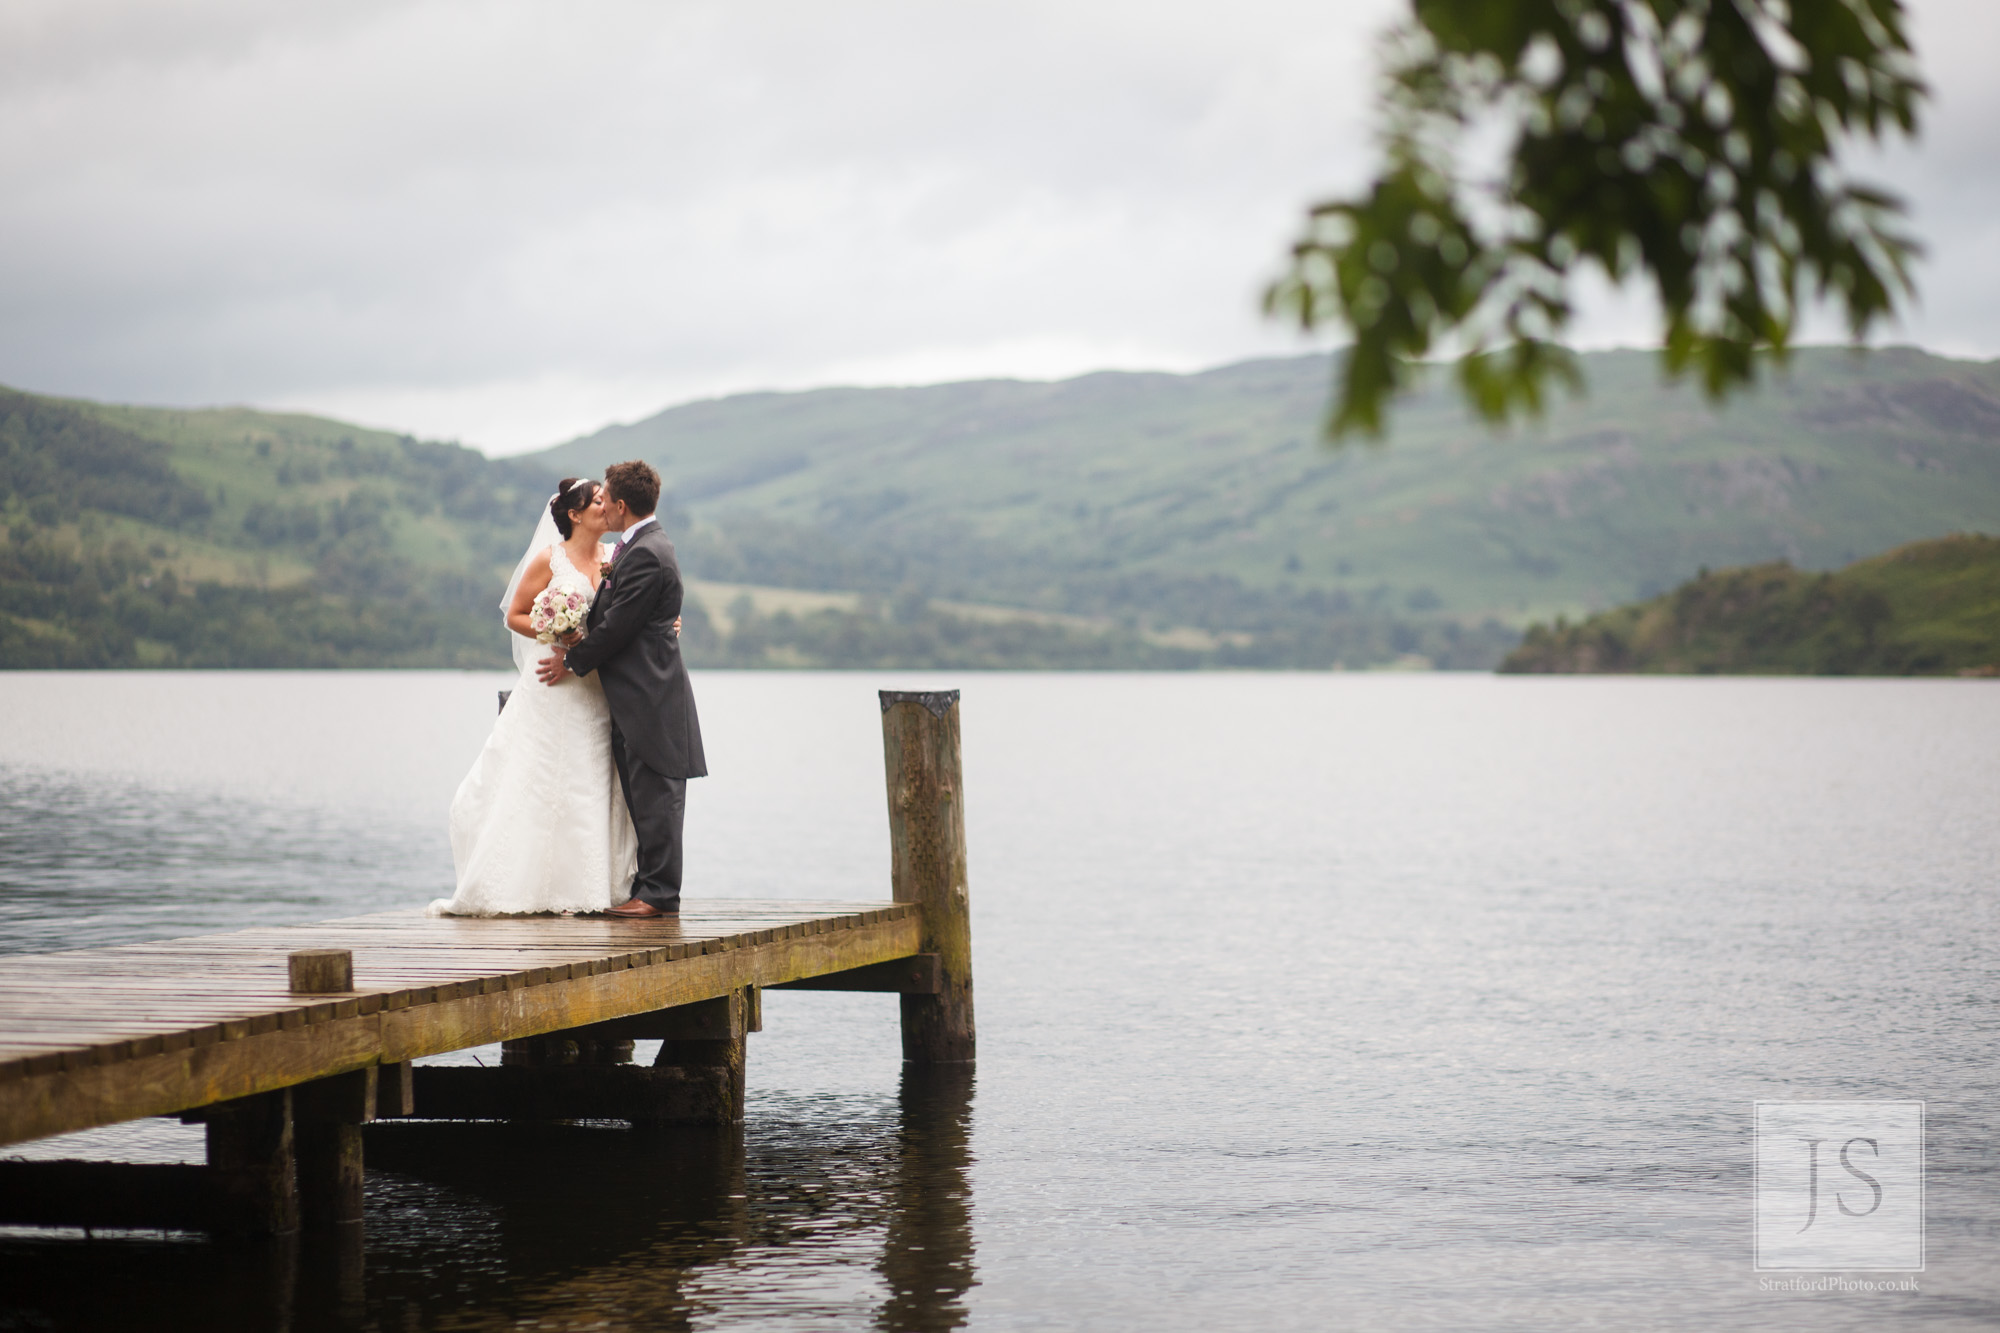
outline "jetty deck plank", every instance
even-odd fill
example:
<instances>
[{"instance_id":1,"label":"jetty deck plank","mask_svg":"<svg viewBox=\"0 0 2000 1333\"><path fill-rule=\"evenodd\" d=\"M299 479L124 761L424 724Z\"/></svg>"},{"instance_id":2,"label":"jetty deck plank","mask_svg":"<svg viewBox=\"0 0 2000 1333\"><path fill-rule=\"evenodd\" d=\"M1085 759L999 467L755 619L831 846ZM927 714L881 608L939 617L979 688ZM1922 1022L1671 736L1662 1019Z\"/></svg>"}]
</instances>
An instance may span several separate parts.
<instances>
[{"instance_id":1,"label":"jetty deck plank","mask_svg":"<svg viewBox=\"0 0 2000 1333\"><path fill-rule=\"evenodd\" d=\"M724 900L689 906L678 920L626 921L597 918L431 918L410 910L300 925L42 954L0 956L0 1144L208 1105L358 1069L577 1027L715 998L745 987L774 985L915 956L920 950L923 911L915 902ZM290 992L286 958L296 949L351 949L355 991L301 996Z\"/></svg>"}]
</instances>

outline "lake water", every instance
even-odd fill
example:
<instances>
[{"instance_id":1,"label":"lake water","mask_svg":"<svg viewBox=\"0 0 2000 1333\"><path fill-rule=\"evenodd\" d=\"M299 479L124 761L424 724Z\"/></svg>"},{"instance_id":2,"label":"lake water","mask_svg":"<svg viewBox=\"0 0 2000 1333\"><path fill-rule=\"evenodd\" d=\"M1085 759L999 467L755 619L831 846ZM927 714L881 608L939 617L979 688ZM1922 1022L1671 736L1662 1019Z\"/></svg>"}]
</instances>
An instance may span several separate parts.
<instances>
[{"instance_id":1,"label":"lake water","mask_svg":"<svg viewBox=\"0 0 2000 1333\"><path fill-rule=\"evenodd\" d=\"M715 776L690 786L690 896L886 897L887 850L876 687L962 687L981 1055L974 1083L904 1077L889 997L772 993L750 1054L750 1119L740 1136L647 1141L614 1127L391 1126L371 1137L365 1281L334 1300L257 1249L166 1236L0 1237L0 1328L223 1327L739 1329L1990 1328L2000 1323L2000 819L2000 685L1975 681L1531 679L1433 675L959 675L702 673L696 681ZM499 677L455 673L0 674L0 949L49 949L409 906L449 890L446 805L491 723ZM1790 1099L1922 1100L1928 1105L1927 1266L1912 1293L1764 1290L1750 1247L1753 1102ZM198 1131L154 1121L7 1152L198 1161Z\"/></svg>"}]
</instances>

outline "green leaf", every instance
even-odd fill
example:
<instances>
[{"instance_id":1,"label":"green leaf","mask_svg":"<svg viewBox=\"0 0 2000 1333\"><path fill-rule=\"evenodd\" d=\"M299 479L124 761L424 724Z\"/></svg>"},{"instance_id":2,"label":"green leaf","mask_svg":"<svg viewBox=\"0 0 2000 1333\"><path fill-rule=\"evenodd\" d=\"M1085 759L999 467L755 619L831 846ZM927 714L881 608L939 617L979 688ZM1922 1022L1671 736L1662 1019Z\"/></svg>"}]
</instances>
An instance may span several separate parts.
<instances>
[{"instance_id":1,"label":"green leaf","mask_svg":"<svg viewBox=\"0 0 2000 1333\"><path fill-rule=\"evenodd\" d=\"M1266 307L1308 330L1340 329L1352 336L1327 422L1330 436L1384 433L1389 405L1440 346L1461 348L1457 380L1469 404L1494 423L1541 412L1553 383L1581 387L1574 362L1558 345L1572 315L1567 293L1580 270L1594 267L1613 280L1649 283L1659 301L1662 360L1670 375L1692 374L1716 398L1754 382L1763 363L1786 355L1801 307L1817 298L1837 305L1857 342L1914 294L1908 268L1918 246L1899 226L1903 205L1888 192L1840 178L1837 156L1853 138L1915 133L1923 97L1898 0L1414 0L1410 22L1384 36L1383 167L1367 190L1314 207L1287 272L1267 292ZM1467 177L1458 152L1467 133L1497 120L1513 137L1502 168L1491 180Z\"/></svg>"}]
</instances>

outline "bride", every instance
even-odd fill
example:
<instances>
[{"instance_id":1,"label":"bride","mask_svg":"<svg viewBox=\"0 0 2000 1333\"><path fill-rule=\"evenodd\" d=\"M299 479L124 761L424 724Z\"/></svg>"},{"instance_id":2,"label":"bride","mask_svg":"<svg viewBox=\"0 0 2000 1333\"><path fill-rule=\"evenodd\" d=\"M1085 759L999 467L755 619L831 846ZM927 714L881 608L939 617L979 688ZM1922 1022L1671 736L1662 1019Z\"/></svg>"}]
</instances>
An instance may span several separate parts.
<instances>
[{"instance_id":1,"label":"bride","mask_svg":"<svg viewBox=\"0 0 2000 1333\"><path fill-rule=\"evenodd\" d=\"M607 529L603 486L594 480L570 478L551 499L502 602L519 676L488 740L452 801L449 834L456 870L456 893L429 905L428 914L477 916L602 911L627 897L636 865L636 835L618 784L611 746L611 724L603 690L595 674L543 686L534 672L544 647L536 642L528 617L536 597L552 584L594 598L600 580L599 539Z\"/></svg>"}]
</instances>

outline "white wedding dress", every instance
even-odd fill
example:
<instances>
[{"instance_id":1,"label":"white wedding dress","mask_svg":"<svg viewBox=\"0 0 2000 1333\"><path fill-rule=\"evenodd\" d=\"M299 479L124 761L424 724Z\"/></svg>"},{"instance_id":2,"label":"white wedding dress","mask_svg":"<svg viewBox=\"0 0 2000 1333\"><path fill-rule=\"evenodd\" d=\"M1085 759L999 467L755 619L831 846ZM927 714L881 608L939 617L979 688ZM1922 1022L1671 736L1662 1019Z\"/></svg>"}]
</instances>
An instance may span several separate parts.
<instances>
[{"instance_id":1,"label":"white wedding dress","mask_svg":"<svg viewBox=\"0 0 2000 1333\"><path fill-rule=\"evenodd\" d=\"M597 676L570 677L551 687L538 681L534 667L547 650L536 642L512 634L519 676L492 732L452 802L449 828L456 873L455 896L430 903L428 915L484 916L601 911L627 898L636 866L636 838L612 759L610 716ZM589 580L572 565L559 539L550 541L551 582L595 596ZM531 545L508 589L508 601L538 545ZM535 536L558 539L552 520L545 516Z\"/></svg>"}]
</instances>

